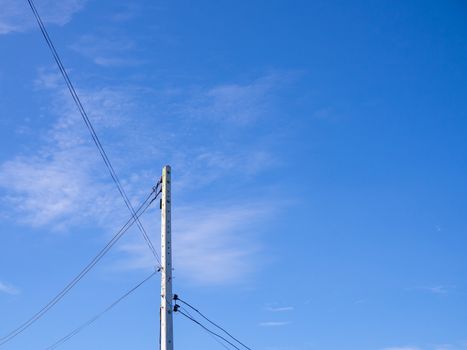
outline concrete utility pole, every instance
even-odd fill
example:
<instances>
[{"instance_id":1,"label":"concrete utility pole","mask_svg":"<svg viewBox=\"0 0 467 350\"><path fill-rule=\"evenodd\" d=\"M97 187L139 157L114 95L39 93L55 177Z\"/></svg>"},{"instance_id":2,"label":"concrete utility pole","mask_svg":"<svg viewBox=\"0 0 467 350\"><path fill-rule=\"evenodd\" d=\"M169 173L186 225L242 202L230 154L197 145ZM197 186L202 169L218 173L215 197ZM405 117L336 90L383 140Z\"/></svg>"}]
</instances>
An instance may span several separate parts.
<instances>
[{"instance_id":1,"label":"concrete utility pole","mask_svg":"<svg viewBox=\"0 0 467 350\"><path fill-rule=\"evenodd\" d=\"M163 168L162 177L161 219L161 306L161 311L160 315L161 319L161 350L173 350L173 333L172 282L172 265L171 242L171 169L168 165Z\"/></svg>"}]
</instances>

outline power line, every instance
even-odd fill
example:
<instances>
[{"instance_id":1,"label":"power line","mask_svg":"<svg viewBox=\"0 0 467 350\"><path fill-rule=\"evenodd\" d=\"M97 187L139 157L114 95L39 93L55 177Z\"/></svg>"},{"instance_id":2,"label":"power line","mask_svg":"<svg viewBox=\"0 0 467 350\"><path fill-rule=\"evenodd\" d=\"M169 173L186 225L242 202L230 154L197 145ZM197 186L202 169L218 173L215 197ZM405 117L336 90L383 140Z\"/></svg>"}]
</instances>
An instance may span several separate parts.
<instances>
[{"instance_id":1,"label":"power line","mask_svg":"<svg viewBox=\"0 0 467 350\"><path fill-rule=\"evenodd\" d=\"M53 298L40 310L26 321L6 335L0 338L0 346L5 344L23 332L38 320L56 304L81 280L102 258L117 242L128 230L135 222L149 207L157 197L160 192L158 193L151 200L151 197L155 190L153 189L150 194L146 199L139 207L136 212L138 216L134 216L127 221L105 246L98 253L74 279L70 282Z\"/></svg>"},{"instance_id":2,"label":"power line","mask_svg":"<svg viewBox=\"0 0 467 350\"><path fill-rule=\"evenodd\" d=\"M102 316L113 308L137 289L155 275L159 271L155 271L152 273L142 281L134 287L128 291L118 299L116 300L106 308L84 323L67 334L45 349L46 350L50 350L55 349L76 335L84 329L89 326L97 320Z\"/></svg>"},{"instance_id":3,"label":"power line","mask_svg":"<svg viewBox=\"0 0 467 350\"><path fill-rule=\"evenodd\" d=\"M78 109L105 164L116 186L128 209L136 221L138 227L143 236L143 237L155 258L160 265L160 259L146 231L136 215L136 213L107 155L82 104L80 99L71 81L65 68L57 51L39 14L35 5L34 0L27 0L35 17L44 38L64 79L70 93Z\"/></svg>"},{"instance_id":4,"label":"power line","mask_svg":"<svg viewBox=\"0 0 467 350\"><path fill-rule=\"evenodd\" d=\"M210 333L208 333L215 341L223 347L228 350L231 350L231 347L229 347L217 337ZM194 318L194 316L185 308L181 306L179 306L179 308L184 310L190 317Z\"/></svg>"},{"instance_id":5,"label":"power line","mask_svg":"<svg viewBox=\"0 0 467 350\"><path fill-rule=\"evenodd\" d=\"M187 306L196 312L207 321L222 331L239 344L249 350L253 350L252 349L243 343L226 330L224 328L212 321L203 314L197 309L191 305L187 302L179 298L178 295L174 295L174 300L179 301Z\"/></svg>"},{"instance_id":6,"label":"power line","mask_svg":"<svg viewBox=\"0 0 467 350\"><path fill-rule=\"evenodd\" d=\"M130 218L112 238L80 273L40 310L25 322L5 336L0 339L0 347L11 340L28 328L39 319L57 303L81 280L102 258L117 242L123 235L135 222L134 218ZM154 191L154 189L151 193L137 210L140 217L158 196L156 195L151 201L150 199Z\"/></svg>"},{"instance_id":7,"label":"power line","mask_svg":"<svg viewBox=\"0 0 467 350\"><path fill-rule=\"evenodd\" d=\"M233 347L238 350L242 350L241 349L231 342L221 335L211 330L195 319L196 318L191 317L182 311L178 308L177 307L177 312L181 314L190 320L198 325L206 331L211 334L221 339L232 346Z\"/></svg>"}]
</instances>

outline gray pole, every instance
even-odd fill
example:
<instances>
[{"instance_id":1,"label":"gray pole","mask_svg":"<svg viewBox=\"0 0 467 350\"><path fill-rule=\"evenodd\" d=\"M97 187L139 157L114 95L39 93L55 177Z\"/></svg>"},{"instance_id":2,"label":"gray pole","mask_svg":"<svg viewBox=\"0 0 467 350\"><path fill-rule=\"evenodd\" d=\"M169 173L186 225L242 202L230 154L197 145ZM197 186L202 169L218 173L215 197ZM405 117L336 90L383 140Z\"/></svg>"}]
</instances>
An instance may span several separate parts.
<instances>
[{"instance_id":1,"label":"gray pole","mask_svg":"<svg viewBox=\"0 0 467 350\"><path fill-rule=\"evenodd\" d=\"M171 167L167 165L163 168L162 177L161 219L161 306L161 350L173 350L173 325L172 302L173 295L172 292L172 265L171 242Z\"/></svg>"}]
</instances>

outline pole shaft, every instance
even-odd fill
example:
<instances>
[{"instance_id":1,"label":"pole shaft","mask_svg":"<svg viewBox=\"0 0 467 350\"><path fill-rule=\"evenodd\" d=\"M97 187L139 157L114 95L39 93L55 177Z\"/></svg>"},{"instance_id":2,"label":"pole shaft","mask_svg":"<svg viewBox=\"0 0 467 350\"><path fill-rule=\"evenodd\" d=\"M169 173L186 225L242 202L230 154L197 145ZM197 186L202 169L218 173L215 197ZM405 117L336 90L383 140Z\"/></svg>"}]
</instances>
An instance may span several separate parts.
<instances>
[{"instance_id":1,"label":"pole shaft","mask_svg":"<svg viewBox=\"0 0 467 350\"><path fill-rule=\"evenodd\" d=\"M161 300L161 350L173 350L173 336L172 291L172 279L171 228L171 169L168 165L163 168L162 177L161 219Z\"/></svg>"}]
</instances>

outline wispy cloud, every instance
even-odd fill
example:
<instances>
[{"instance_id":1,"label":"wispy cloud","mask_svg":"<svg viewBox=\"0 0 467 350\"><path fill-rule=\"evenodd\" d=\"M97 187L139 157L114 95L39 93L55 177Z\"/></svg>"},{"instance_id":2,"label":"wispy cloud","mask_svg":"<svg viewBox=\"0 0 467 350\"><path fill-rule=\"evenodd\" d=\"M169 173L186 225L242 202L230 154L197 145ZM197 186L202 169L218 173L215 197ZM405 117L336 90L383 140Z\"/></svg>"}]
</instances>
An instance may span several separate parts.
<instances>
[{"instance_id":1,"label":"wispy cloud","mask_svg":"<svg viewBox=\"0 0 467 350\"><path fill-rule=\"evenodd\" d=\"M2 200L4 206L15 211L20 222L35 226L52 225L58 228L71 223L79 223L90 220L97 221L103 220L115 209L111 204L115 199L115 193L93 145L81 119L63 87L58 83L56 74L48 75L42 72L36 83L54 91L51 109L58 117L43 137L42 146L33 153L19 155L0 165L0 186L4 193ZM128 102L124 94L112 89L100 89L81 93L81 97L85 104L94 111L93 118L96 128L102 130L117 128L124 122L128 108Z\"/></svg>"},{"instance_id":2,"label":"wispy cloud","mask_svg":"<svg viewBox=\"0 0 467 350\"><path fill-rule=\"evenodd\" d=\"M70 156L70 152L59 150L45 151L43 156L28 157L22 156L16 158L3 164L0 169L0 185L9 191L4 200L20 214L18 217L21 222L30 224L34 226L41 226L53 222L59 226L73 219L74 215L81 212L83 216L89 215L92 210L82 211L83 208L91 206L95 199L101 197L105 192L100 190L87 175L87 170L82 168L76 169L76 161L82 160L81 165L89 170L91 163L86 159L81 159L81 155ZM106 204L97 199L97 203ZM88 191L81 191L87 187ZM93 192L92 199L89 193Z\"/></svg>"},{"instance_id":3,"label":"wispy cloud","mask_svg":"<svg viewBox=\"0 0 467 350\"><path fill-rule=\"evenodd\" d=\"M460 341L462 342L457 342L441 344L438 344L433 347L433 350L463 350L467 349L467 342L463 341L464 342Z\"/></svg>"},{"instance_id":4,"label":"wispy cloud","mask_svg":"<svg viewBox=\"0 0 467 350\"><path fill-rule=\"evenodd\" d=\"M412 290L417 290L429 293L440 295L446 295L453 291L456 287L452 285L436 285L434 286L425 286L409 288Z\"/></svg>"},{"instance_id":5,"label":"wispy cloud","mask_svg":"<svg viewBox=\"0 0 467 350\"><path fill-rule=\"evenodd\" d=\"M437 344L434 348L434 350L452 350L456 348L451 344Z\"/></svg>"},{"instance_id":6,"label":"wispy cloud","mask_svg":"<svg viewBox=\"0 0 467 350\"><path fill-rule=\"evenodd\" d=\"M108 35L87 34L80 37L77 42L71 45L71 49L87 58L92 60L95 64L106 67L123 66L133 66L143 63L143 61L135 59L134 56L135 43L128 38L117 35L110 36Z\"/></svg>"},{"instance_id":7,"label":"wispy cloud","mask_svg":"<svg viewBox=\"0 0 467 350\"><path fill-rule=\"evenodd\" d=\"M446 294L454 287L450 286L438 285L440 286L425 287L424 289L434 294Z\"/></svg>"},{"instance_id":8,"label":"wispy cloud","mask_svg":"<svg viewBox=\"0 0 467 350\"><path fill-rule=\"evenodd\" d=\"M176 252L174 258L175 276L183 277L185 281L201 285L211 285L236 283L246 276L258 269L258 253L261 248L255 228L260 221L273 213L275 209L267 202L255 202L250 200L241 204L221 203L199 203L195 206L174 208L173 227L173 245ZM121 266L125 268L151 268L154 264L151 254L145 245L136 240L131 243L122 245L120 249L128 255L128 259L124 261Z\"/></svg>"},{"instance_id":9,"label":"wispy cloud","mask_svg":"<svg viewBox=\"0 0 467 350\"><path fill-rule=\"evenodd\" d=\"M19 289L16 287L10 284L0 281L0 293L3 293L11 295L16 295L20 293Z\"/></svg>"},{"instance_id":10,"label":"wispy cloud","mask_svg":"<svg viewBox=\"0 0 467 350\"><path fill-rule=\"evenodd\" d=\"M267 307L266 310L272 312L280 312L293 311L294 309L294 307L292 306L283 306L281 307Z\"/></svg>"},{"instance_id":11,"label":"wispy cloud","mask_svg":"<svg viewBox=\"0 0 467 350\"><path fill-rule=\"evenodd\" d=\"M8 0L2 0L1 4L0 19L0 34L7 34L13 32L23 32L35 27L36 23L28 4L24 1ZM63 26L71 20L73 15L79 11L84 7L86 0L64 0L60 1L46 0L37 1L38 10L41 14L45 23L49 23Z\"/></svg>"},{"instance_id":12,"label":"wispy cloud","mask_svg":"<svg viewBox=\"0 0 467 350\"><path fill-rule=\"evenodd\" d=\"M186 112L191 116L205 119L208 118L214 121L223 122L227 121L233 123L241 125L249 124L266 115L272 112L272 105L270 97L289 77L283 74L269 74L255 80L242 84L224 84L213 87L205 91L201 91L195 95L186 107Z\"/></svg>"},{"instance_id":13,"label":"wispy cloud","mask_svg":"<svg viewBox=\"0 0 467 350\"><path fill-rule=\"evenodd\" d=\"M277 327L289 325L292 322L286 321L264 321L266 322L261 322L260 321L259 326L266 327Z\"/></svg>"},{"instance_id":14,"label":"wispy cloud","mask_svg":"<svg viewBox=\"0 0 467 350\"><path fill-rule=\"evenodd\" d=\"M133 3L127 2L129 3L121 3L117 5L121 7L121 8L110 15L110 19L115 22L126 22L131 20L135 18L141 11L141 6L137 3Z\"/></svg>"},{"instance_id":15,"label":"wispy cloud","mask_svg":"<svg viewBox=\"0 0 467 350\"><path fill-rule=\"evenodd\" d=\"M150 110L160 106L140 106L144 101L158 99L158 91L148 90L142 93L141 88L128 86L127 87L82 89L78 91L99 135L113 151L110 155L119 169L134 169L136 163L163 158L177 169L176 185L181 189L203 187L224 176L253 176L264 169L274 165L278 162L263 145L250 142L239 143L233 148L230 140L225 141L223 133L234 134L235 129L214 124L203 125L214 133L209 139L191 134L191 128L198 123L177 108L173 111L162 112L160 121L171 120L168 124L145 119L145 108ZM109 203L113 197L106 194L112 192L108 178L75 106L62 84L58 75L41 69L36 80L36 87L51 92L50 112L58 117L44 137L43 146L31 153L16 156L0 165L0 187L6 192L3 198L24 215L24 221L37 226L64 220L73 216L76 221L93 215L101 216L103 212L96 210L97 202ZM128 180L134 177L139 179L146 174L130 171ZM215 101L216 109L220 108L220 103ZM133 115L140 115L137 121Z\"/></svg>"},{"instance_id":16,"label":"wispy cloud","mask_svg":"<svg viewBox=\"0 0 467 350\"><path fill-rule=\"evenodd\" d=\"M176 273L197 284L214 284L237 283L260 266L258 251L262 248L258 238L259 223L270 217L275 210L275 201L268 200L268 191L264 191L261 201L242 192L241 197L224 200L220 197L199 199L191 205L190 191L208 187L219 179L235 179L240 182L276 164L278 160L256 139L248 140L243 137L245 126L219 116L221 123L215 117L217 113L229 112L231 105L221 106L223 98L211 100L213 91L228 91L221 87L210 87L201 92L190 88L171 101L172 95L139 86L122 86L114 88L80 88L78 92L104 144L125 187L135 202L144 195L144 186L152 183L159 173L158 162L172 164L176 175L173 183L181 197L174 212L174 244L177 250ZM125 218L128 214L121 202L81 119L58 74L42 68L35 82L38 92L50 95L49 113L56 119L42 136L42 146L15 156L0 165L0 188L3 193L2 201L4 208L14 212L18 221L34 226L51 226L58 229L91 221L107 229L110 217L120 216ZM256 89L256 99L266 101L273 88L273 78L262 78L245 85L227 84L221 86L235 86L235 98L246 110L236 107L232 115L245 116L242 120L262 116L263 102L256 109L247 92ZM128 239L120 246L128 258L121 263L127 268L148 268L154 264L142 241ZM199 100L210 95L202 104L212 112L205 120L200 121L198 113L185 114L190 109L185 101ZM206 138L191 131L201 123L211 136ZM160 113L155 121L151 115L156 108ZM232 137L242 141L233 143ZM146 220L156 220L154 215Z\"/></svg>"},{"instance_id":17,"label":"wispy cloud","mask_svg":"<svg viewBox=\"0 0 467 350\"><path fill-rule=\"evenodd\" d=\"M194 207L180 208L174 222L178 235L174 245L177 250L177 257L175 262L180 268L180 273L187 277L191 276L194 281L201 283L217 283L238 282L243 276L256 270L258 265L254 258L260 247L257 242L258 237L255 230L259 221L272 214L274 209L268 201L256 202L249 199L236 205L219 203L213 206L209 205Z\"/></svg>"}]
</instances>

